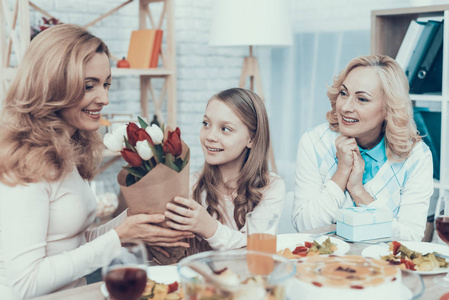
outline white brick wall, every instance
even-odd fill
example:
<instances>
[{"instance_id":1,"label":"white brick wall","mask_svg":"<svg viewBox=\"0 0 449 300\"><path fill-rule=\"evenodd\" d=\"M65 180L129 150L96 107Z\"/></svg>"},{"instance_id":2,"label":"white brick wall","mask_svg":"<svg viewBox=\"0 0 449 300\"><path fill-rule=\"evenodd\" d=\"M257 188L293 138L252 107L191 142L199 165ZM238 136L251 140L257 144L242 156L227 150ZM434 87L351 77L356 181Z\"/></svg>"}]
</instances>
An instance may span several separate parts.
<instances>
[{"instance_id":1,"label":"white brick wall","mask_svg":"<svg viewBox=\"0 0 449 300\"><path fill-rule=\"evenodd\" d=\"M175 0L175 20L177 51L177 85L178 107L178 125L181 129L184 140L191 148L191 171L201 167L203 160L198 135L206 102L214 94L220 90L238 85L243 58L249 53L247 47L208 47L208 41L213 1L207 0ZM370 10L398 7L405 7L410 5L408 0L346 0L342 1L328 0L311 1L305 0L290 0L292 24L295 32L336 31L370 29ZM115 56L126 56L130 31L138 27L138 0L134 2L91 28L92 32L105 40ZM64 22L83 25L124 1L118 0L58 0L35 0L33 2ZM110 112L128 111L135 114L139 113L140 107L139 77L114 78L110 93L110 104L105 111ZM270 84L268 80L270 72L270 50L256 48L254 52L259 58L265 95L270 95ZM115 182L115 175L123 163L119 162L99 177L113 186ZM31 10L31 25L36 24L41 17L40 13ZM434 1L435 4L449 3L449 1ZM268 100L267 106L276 105Z\"/></svg>"}]
</instances>

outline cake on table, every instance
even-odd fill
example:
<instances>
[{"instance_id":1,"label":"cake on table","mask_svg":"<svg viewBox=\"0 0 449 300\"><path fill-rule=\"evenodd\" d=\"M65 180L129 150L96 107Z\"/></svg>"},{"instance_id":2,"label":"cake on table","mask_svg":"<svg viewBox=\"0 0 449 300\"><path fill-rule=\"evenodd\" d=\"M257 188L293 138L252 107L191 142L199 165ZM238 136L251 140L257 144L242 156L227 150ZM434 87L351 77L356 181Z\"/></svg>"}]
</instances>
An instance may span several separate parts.
<instances>
[{"instance_id":1,"label":"cake on table","mask_svg":"<svg viewBox=\"0 0 449 300\"><path fill-rule=\"evenodd\" d=\"M298 260L296 278L287 288L289 295L298 295L297 299L301 300L318 299L361 299L365 300L378 299L402 299L403 288L401 282L401 272L398 267L391 265L384 261L358 256L313 256Z\"/></svg>"}]
</instances>

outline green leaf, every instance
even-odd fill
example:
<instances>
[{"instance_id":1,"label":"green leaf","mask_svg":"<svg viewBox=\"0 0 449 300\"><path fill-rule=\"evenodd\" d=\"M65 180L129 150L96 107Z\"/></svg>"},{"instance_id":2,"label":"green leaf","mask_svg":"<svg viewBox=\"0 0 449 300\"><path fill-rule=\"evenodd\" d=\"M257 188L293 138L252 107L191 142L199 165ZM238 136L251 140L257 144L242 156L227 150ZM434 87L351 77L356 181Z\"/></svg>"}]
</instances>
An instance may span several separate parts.
<instances>
[{"instance_id":1,"label":"green leaf","mask_svg":"<svg viewBox=\"0 0 449 300\"><path fill-rule=\"evenodd\" d=\"M128 148L137 153L137 151L134 146L131 145L125 137L124 136L124 140L126 148Z\"/></svg>"},{"instance_id":2,"label":"green leaf","mask_svg":"<svg viewBox=\"0 0 449 300\"><path fill-rule=\"evenodd\" d=\"M145 129L149 126L148 125L139 115L138 117L138 121L141 127L141 128Z\"/></svg>"},{"instance_id":3,"label":"green leaf","mask_svg":"<svg viewBox=\"0 0 449 300\"><path fill-rule=\"evenodd\" d=\"M165 122L164 124L163 122L162 127L160 127L163 133L165 133Z\"/></svg>"},{"instance_id":4,"label":"green leaf","mask_svg":"<svg viewBox=\"0 0 449 300\"><path fill-rule=\"evenodd\" d=\"M147 172L151 171L152 167L149 161L143 161L143 165L145 169Z\"/></svg>"},{"instance_id":5,"label":"green leaf","mask_svg":"<svg viewBox=\"0 0 449 300\"><path fill-rule=\"evenodd\" d=\"M178 172L180 171L177 165L175 164L173 155L171 153L167 153L165 159L165 165L166 165L170 168Z\"/></svg>"},{"instance_id":6,"label":"green leaf","mask_svg":"<svg viewBox=\"0 0 449 300\"><path fill-rule=\"evenodd\" d=\"M126 167L121 167L126 170L131 174L139 178L139 179L145 176L146 174L146 173L142 168L128 167L124 166Z\"/></svg>"},{"instance_id":7,"label":"green leaf","mask_svg":"<svg viewBox=\"0 0 449 300\"><path fill-rule=\"evenodd\" d=\"M153 153L154 157L154 158L157 164L158 163L163 162L163 153L160 151L158 151L157 145L154 145L149 142L148 143L148 144Z\"/></svg>"},{"instance_id":8,"label":"green leaf","mask_svg":"<svg viewBox=\"0 0 449 300\"><path fill-rule=\"evenodd\" d=\"M190 149L188 149L186 154L183 160L183 162L180 168L181 171L187 164L190 158Z\"/></svg>"},{"instance_id":9,"label":"green leaf","mask_svg":"<svg viewBox=\"0 0 449 300\"><path fill-rule=\"evenodd\" d=\"M126 186L130 186L137 182L138 180L135 176L130 173L128 173L128 175L126 177Z\"/></svg>"}]
</instances>

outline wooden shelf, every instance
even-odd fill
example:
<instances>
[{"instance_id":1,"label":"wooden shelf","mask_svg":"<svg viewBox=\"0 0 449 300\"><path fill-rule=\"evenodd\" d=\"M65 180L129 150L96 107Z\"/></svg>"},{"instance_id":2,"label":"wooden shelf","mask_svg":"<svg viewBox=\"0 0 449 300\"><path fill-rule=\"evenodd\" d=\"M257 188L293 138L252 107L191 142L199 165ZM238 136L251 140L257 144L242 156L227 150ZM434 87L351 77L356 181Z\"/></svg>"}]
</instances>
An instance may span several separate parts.
<instances>
[{"instance_id":1,"label":"wooden shelf","mask_svg":"<svg viewBox=\"0 0 449 300\"><path fill-rule=\"evenodd\" d=\"M173 75L173 71L168 69L163 68L141 69L116 68L111 68L111 72L112 76L154 76L152 77L158 76L163 77L165 76L169 76Z\"/></svg>"},{"instance_id":2,"label":"wooden shelf","mask_svg":"<svg viewBox=\"0 0 449 300\"><path fill-rule=\"evenodd\" d=\"M410 100L421 101L440 102L446 101L449 100L441 95L425 94L410 94Z\"/></svg>"}]
</instances>

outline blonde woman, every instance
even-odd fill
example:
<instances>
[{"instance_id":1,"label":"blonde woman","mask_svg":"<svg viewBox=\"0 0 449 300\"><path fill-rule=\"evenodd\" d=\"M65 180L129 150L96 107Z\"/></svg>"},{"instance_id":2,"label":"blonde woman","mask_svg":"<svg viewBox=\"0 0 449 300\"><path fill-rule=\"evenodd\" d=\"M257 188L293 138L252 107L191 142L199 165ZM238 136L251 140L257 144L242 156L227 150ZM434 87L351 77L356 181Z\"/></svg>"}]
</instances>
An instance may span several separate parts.
<instances>
[{"instance_id":1,"label":"blonde woman","mask_svg":"<svg viewBox=\"0 0 449 300\"><path fill-rule=\"evenodd\" d=\"M108 91L111 84L111 75L108 49L102 41L76 25L58 25L39 34L30 44L4 102L0 122L0 222L0 294L2 299L19 299L30 298L60 290L85 284L84 276L108 263L120 253L121 240L127 238L139 238L149 243L162 246L190 246L178 241L192 234L161 228L150 224L164 221L164 215L139 215L128 217L126 211L110 222L94 230L88 230L95 217L96 201L87 181L93 178L101 157L103 146L98 134L100 113L103 107L108 104Z\"/></svg>"},{"instance_id":2,"label":"blonde woman","mask_svg":"<svg viewBox=\"0 0 449 300\"><path fill-rule=\"evenodd\" d=\"M354 206L385 207L394 213L393 239L421 241L424 234L427 214L430 198L433 192L432 159L430 150L421 140L414 122L407 78L398 64L387 56L376 55L358 57L349 62L348 66L335 78L332 86L327 89L332 108L327 114L328 123L319 126L303 135L298 146L295 186L295 198L292 218L297 230L301 231L334 223L337 209Z\"/></svg>"}]
</instances>

